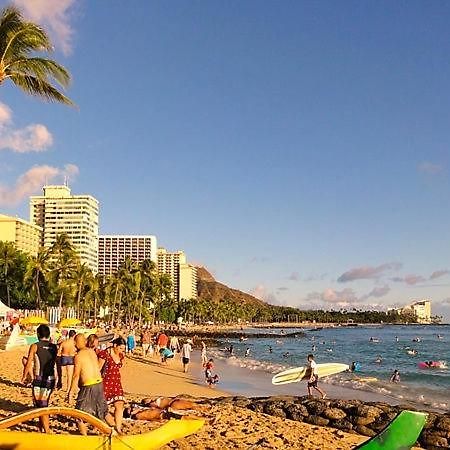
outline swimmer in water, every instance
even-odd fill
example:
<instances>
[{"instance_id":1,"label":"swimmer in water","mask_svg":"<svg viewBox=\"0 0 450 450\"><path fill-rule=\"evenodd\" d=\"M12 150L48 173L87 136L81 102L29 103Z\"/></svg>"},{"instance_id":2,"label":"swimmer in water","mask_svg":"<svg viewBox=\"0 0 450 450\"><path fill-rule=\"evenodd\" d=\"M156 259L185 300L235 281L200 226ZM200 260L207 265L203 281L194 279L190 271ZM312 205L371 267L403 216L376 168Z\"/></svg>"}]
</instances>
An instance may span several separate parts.
<instances>
[{"instance_id":1,"label":"swimmer in water","mask_svg":"<svg viewBox=\"0 0 450 450\"><path fill-rule=\"evenodd\" d=\"M290 352L286 352L281 355L285 358L286 358L290 356Z\"/></svg>"},{"instance_id":2,"label":"swimmer in water","mask_svg":"<svg viewBox=\"0 0 450 450\"><path fill-rule=\"evenodd\" d=\"M247 347L245 353L245 357L248 357L250 354L250 349L251 348Z\"/></svg>"},{"instance_id":3,"label":"swimmer in water","mask_svg":"<svg viewBox=\"0 0 450 450\"><path fill-rule=\"evenodd\" d=\"M273 351L272 346L269 346L269 353L273 353Z\"/></svg>"},{"instance_id":4,"label":"swimmer in water","mask_svg":"<svg viewBox=\"0 0 450 450\"><path fill-rule=\"evenodd\" d=\"M396 343L397 342L399 342L399 340L398 336L395 336Z\"/></svg>"},{"instance_id":5,"label":"swimmer in water","mask_svg":"<svg viewBox=\"0 0 450 450\"><path fill-rule=\"evenodd\" d=\"M381 355L378 355L376 359L375 358L375 363L382 363L382 359Z\"/></svg>"},{"instance_id":6,"label":"swimmer in water","mask_svg":"<svg viewBox=\"0 0 450 450\"><path fill-rule=\"evenodd\" d=\"M313 344L312 347L311 351L312 349L312 352L314 352L316 351L316 345Z\"/></svg>"}]
</instances>

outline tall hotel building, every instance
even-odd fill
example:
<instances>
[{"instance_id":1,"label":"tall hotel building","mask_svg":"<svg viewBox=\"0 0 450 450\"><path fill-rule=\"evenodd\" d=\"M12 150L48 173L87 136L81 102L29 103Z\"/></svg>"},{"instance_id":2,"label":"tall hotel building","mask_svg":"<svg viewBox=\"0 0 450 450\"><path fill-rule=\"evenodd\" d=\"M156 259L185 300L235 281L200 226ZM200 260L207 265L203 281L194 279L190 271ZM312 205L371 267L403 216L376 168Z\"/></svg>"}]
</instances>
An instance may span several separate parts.
<instances>
[{"instance_id":1,"label":"tall hotel building","mask_svg":"<svg viewBox=\"0 0 450 450\"><path fill-rule=\"evenodd\" d=\"M151 235L100 235L98 242L98 258L99 256L98 273L105 275L109 275L115 273L118 269L121 263L126 257L130 257L134 261L138 263L148 258L157 264L157 241L155 236Z\"/></svg>"},{"instance_id":2,"label":"tall hotel building","mask_svg":"<svg viewBox=\"0 0 450 450\"><path fill-rule=\"evenodd\" d=\"M158 248L157 255L158 272L168 274L171 278L173 285L173 297L178 300L185 299L197 298L197 270L194 266L187 264L185 253L183 251L169 252L164 248Z\"/></svg>"},{"instance_id":3,"label":"tall hotel building","mask_svg":"<svg viewBox=\"0 0 450 450\"><path fill-rule=\"evenodd\" d=\"M98 225L99 203L92 195L72 195L68 186L64 185L50 186L43 187L44 196L30 196L30 221L43 229L41 245L47 248L51 247L59 234L66 233L80 257L82 263L84 263L96 274L98 267Z\"/></svg>"},{"instance_id":4,"label":"tall hotel building","mask_svg":"<svg viewBox=\"0 0 450 450\"><path fill-rule=\"evenodd\" d=\"M14 243L17 249L34 256L37 254L41 244L41 237L42 229L38 226L19 218L0 214L0 241L8 241Z\"/></svg>"}]
</instances>

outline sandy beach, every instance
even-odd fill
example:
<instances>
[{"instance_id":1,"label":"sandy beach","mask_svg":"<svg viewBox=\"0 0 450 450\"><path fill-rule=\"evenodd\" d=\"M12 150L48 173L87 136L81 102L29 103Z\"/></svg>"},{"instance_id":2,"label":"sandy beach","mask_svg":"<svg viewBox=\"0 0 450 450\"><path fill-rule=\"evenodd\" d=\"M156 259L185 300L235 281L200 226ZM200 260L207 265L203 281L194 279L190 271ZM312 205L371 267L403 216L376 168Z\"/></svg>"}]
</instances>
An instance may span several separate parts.
<instances>
[{"instance_id":1,"label":"sandy beach","mask_svg":"<svg viewBox=\"0 0 450 450\"><path fill-rule=\"evenodd\" d=\"M256 449L260 448L273 449L285 448L290 449L350 449L368 438L325 427L320 427L258 413L230 404L213 405L205 415L208 421L201 431L194 435L170 444L165 448L178 449L221 449L225 448L246 449ZM122 373L124 387L129 400L139 400L145 396L163 395L168 396L183 395L202 398L206 403L208 398L227 395L219 390L207 388L197 377L201 367L197 361L191 367L191 374L184 374L181 369L181 364L177 358L165 367L155 360L147 361L137 356L132 358L127 358ZM21 368L20 357L26 353L27 348L19 348L8 352L2 352L0 359L0 417L6 417L23 411L31 407L30 389L20 384ZM161 426L161 422L153 423L126 420L124 429L127 434L143 432ZM54 433L76 433L75 423L63 418L52 418L51 423ZM65 392L57 391L52 398L52 404L66 405ZM21 424L15 429L37 431L36 423Z\"/></svg>"}]
</instances>

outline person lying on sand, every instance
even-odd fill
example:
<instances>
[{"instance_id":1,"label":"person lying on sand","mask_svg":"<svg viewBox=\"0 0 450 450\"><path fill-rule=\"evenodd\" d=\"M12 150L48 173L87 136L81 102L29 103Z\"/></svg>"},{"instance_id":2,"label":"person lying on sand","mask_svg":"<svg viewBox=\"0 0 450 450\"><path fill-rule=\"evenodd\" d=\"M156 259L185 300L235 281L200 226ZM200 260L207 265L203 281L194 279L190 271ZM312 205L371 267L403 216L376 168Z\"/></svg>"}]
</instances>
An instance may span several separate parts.
<instances>
[{"instance_id":1,"label":"person lying on sand","mask_svg":"<svg viewBox=\"0 0 450 450\"><path fill-rule=\"evenodd\" d=\"M207 406L196 403L189 400L184 399L176 397L159 397L155 398L145 398L141 400L141 405L147 407L154 407L162 409L166 409L171 408L175 410L190 410L203 411L207 409Z\"/></svg>"},{"instance_id":2,"label":"person lying on sand","mask_svg":"<svg viewBox=\"0 0 450 450\"><path fill-rule=\"evenodd\" d=\"M190 401L177 398L170 398L160 397L154 400L148 399L143 399L140 405L134 403L124 409L123 417L135 420L158 421L166 419L201 419L201 417L190 413L203 412L208 408L203 405L199 405ZM158 404L162 406L155 406Z\"/></svg>"}]
</instances>

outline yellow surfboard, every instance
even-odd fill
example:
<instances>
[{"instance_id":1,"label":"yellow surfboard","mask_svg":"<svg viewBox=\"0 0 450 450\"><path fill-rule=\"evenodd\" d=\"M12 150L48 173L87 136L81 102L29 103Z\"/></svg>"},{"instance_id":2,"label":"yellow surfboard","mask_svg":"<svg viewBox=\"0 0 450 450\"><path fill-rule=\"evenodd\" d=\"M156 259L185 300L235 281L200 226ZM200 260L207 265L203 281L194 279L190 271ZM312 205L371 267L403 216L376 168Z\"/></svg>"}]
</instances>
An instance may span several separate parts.
<instances>
[{"instance_id":1,"label":"yellow surfboard","mask_svg":"<svg viewBox=\"0 0 450 450\"><path fill-rule=\"evenodd\" d=\"M48 407L29 411L0 421L0 428L4 428L44 415L58 414L81 419L97 427L103 433L107 432L109 436L88 436L55 434L50 435L34 432L0 431L0 449L33 450L40 448L47 450L62 450L66 449L83 450L150 450L157 449L174 440L182 438L198 431L204 424L204 420L170 420L159 428L142 434L123 436L110 436L111 428L91 415L69 408Z\"/></svg>"},{"instance_id":2,"label":"yellow surfboard","mask_svg":"<svg viewBox=\"0 0 450 450\"><path fill-rule=\"evenodd\" d=\"M298 367L281 372L272 377L272 384L279 385L297 382L311 378L310 377L310 369L307 367ZM326 363L324 364L317 364L317 371L319 377L323 377L333 375L344 371L349 370L349 366L345 364L337 363Z\"/></svg>"}]
</instances>

